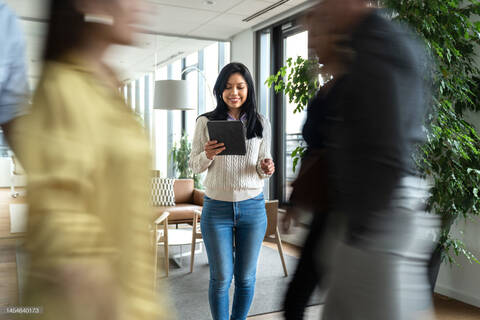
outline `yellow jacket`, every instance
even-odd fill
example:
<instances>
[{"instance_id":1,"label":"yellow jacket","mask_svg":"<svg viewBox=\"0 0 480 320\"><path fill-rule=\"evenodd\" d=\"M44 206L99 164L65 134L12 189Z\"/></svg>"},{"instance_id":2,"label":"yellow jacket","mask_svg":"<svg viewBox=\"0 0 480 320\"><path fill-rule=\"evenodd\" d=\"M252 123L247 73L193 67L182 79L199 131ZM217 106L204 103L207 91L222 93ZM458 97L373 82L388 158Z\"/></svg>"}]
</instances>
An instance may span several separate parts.
<instances>
[{"instance_id":1,"label":"yellow jacket","mask_svg":"<svg viewBox=\"0 0 480 320\"><path fill-rule=\"evenodd\" d=\"M142 128L117 92L104 84L77 59L71 63L47 62L33 100L32 113L20 122L17 129L20 158L28 174L28 184L29 220L26 246L31 258L24 303L30 306L43 306L43 316L35 319L90 319L99 314L88 306L88 301L112 297L112 303L108 305L105 319L160 319L167 318L165 309L155 301L153 282L153 254L149 230L152 214L149 206L151 157L149 147ZM101 291L66 295L65 285L84 282L88 292L88 281L92 281L94 289L101 282Z\"/></svg>"}]
</instances>

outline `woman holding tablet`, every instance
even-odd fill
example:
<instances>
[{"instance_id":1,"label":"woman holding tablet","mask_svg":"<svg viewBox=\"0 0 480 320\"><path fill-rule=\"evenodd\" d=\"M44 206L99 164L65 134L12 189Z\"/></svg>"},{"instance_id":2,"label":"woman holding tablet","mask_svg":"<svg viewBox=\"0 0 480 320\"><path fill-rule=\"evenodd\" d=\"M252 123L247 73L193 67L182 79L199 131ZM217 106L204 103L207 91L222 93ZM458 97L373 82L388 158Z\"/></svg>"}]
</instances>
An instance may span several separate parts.
<instances>
[{"instance_id":1,"label":"woman holding tablet","mask_svg":"<svg viewBox=\"0 0 480 320\"><path fill-rule=\"evenodd\" d=\"M201 224L201 228L210 266L209 302L213 320L246 319L253 298L258 257L266 229L267 223L263 193L263 180L268 178L274 173L275 169L270 152L270 122L258 113L252 76L246 67L240 63L230 63L221 70L214 88L217 104L216 110L198 117L197 121L190 160L191 169L197 174L208 170L204 184L206 188ZM245 127L246 155L218 155L227 148L221 141L209 141L207 122L217 120L240 120ZM231 318L229 314L229 289L233 276L235 277L235 290Z\"/></svg>"}]
</instances>

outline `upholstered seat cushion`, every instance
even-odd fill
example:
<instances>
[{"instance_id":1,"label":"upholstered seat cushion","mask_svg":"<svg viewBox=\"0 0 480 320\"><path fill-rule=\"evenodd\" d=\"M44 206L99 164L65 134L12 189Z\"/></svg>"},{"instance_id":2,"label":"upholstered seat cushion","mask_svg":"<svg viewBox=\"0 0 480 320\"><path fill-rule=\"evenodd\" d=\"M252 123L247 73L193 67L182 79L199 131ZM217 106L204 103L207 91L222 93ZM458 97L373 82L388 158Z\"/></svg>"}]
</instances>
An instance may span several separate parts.
<instances>
[{"instance_id":1,"label":"upholstered seat cushion","mask_svg":"<svg viewBox=\"0 0 480 320\"><path fill-rule=\"evenodd\" d=\"M170 223L172 224L178 221L184 222L187 221L191 222L193 218L194 210L202 211L202 206L191 204L185 204L179 203L174 206L170 207L164 206L158 207L154 207L155 219L159 217L163 212L168 211L170 214L168 218Z\"/></svg>"}]
</instances>

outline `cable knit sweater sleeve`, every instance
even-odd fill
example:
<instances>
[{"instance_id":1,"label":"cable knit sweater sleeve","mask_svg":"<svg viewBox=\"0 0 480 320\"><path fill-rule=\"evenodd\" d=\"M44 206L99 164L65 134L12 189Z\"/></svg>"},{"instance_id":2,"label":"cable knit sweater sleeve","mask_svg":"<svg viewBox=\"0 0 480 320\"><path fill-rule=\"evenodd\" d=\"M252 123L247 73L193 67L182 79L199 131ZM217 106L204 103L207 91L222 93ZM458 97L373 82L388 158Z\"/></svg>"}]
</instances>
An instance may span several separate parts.
<instances>
[{"instance_id":1,"label":"cable knit sweater sleeve","mask_svg":"<svg viewBox=\"0 0 480 320\"><path fill-rule=\"evenodd\" d=\"M190 156L189 165L195 175L206 171L213 161L207 158L204 148L205 143L209 140L207 128L206 124L209 120L207 118L202 116L197 119L195 131L192 146L192 150Z\"/></svg>"},{"instance_id":2,"label":"cable knit sweater sleeve","mask_svg":"<svg viewBox=\"0 0 480 320\"><path fill-rule=\"evenodd\" d=\"M270 152L271 148L271 126L269 120L262 116L260 118L262 122L263 128L263 138L260 146L257 163L257 172L262 179L266 179L271 177L271 175L266 175L263 171L261 167L261 162L265 159L273 159Z\"/></svg>"}]
</instances>

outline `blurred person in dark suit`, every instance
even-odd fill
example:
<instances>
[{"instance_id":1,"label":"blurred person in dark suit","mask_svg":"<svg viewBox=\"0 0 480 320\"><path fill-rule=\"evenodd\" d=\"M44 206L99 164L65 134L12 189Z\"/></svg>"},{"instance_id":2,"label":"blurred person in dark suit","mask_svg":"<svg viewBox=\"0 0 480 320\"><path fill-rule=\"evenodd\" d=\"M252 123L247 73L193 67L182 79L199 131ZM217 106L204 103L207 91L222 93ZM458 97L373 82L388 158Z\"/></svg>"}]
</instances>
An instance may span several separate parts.
<instances>
[{"instance_id":1,"label":"blurred person in dark suit","mask_svg":"<svg viewBox=\"0 0 480 320\"><path fill-rule=\"evenodd\" d=\"M324 0L313 9L316 19L310 20L310 45L315 48L320 60L336 79L328 91L324 120L316 129L324 141L329 197L329 213L324 235L318 235L315 254L318 273L327 271L331 279L323 316L326 320L367 319L416 319L431 309L431 294L427 276L427 264L435 244L430 234L439 228L439 219L424 212L429 186L419 175L414 160L417 145L425 141L424 120L430 100L426 78L428 64L424 48L409 29L386 19L365 0ZM338 59L336 50L327 50L332 44L343 47L342 52L348 52L349 59Z\"/></svg>"},{"instance_id":2,"label":"blurred person in dark suit","mask_svg":"<svg viewBox=\"0 0 480 320\"><path fill-rule=\"evenodd\" d=\"M105 52L112 44L131 45L134 39L133 24L137 23L141 0L52 0L42 75L34 95L31 112L18 123L18 148L28 176L27 196L29 211L26 244L29 260L23 302L26 306L43 307L43 313L30 316L34 319L105 320L132 319L171 319L170 310L166 309L164 297L158 299L154 286L154 258L149 225L153 215L150 206L150 175L152 162L149 145L144 131L118 91L120 84L112 70L103 60Z\"/></svg>"},{"instance_id":3,"label":"blurred person in dark suit","mask_svg":"<svg viewBox=\"0 0 480 320\"><path fill-rule=\"evenodd\" d=\"M13 135L12 130L14 120L18 117L25 114L28 95L29 91L28 87L24 37L17 17L7 6L3 1L0 1L0 104L0 126L6 138L8 143L12 146Z\"/></svg>"},{"instance_id":4,"label":"blurred person in dark suit","mask_svg":"<svg viewBox=\"0 0 480 320\"><path fill-rule=\"evenodd\" d=\"M308 28L310 50L323 61L322 71L322 78L328 80L309 103L306 111L307 115L302 131L303 138L307 144L307 148L302 158L301 165L297 178L292 185L293 191L291 195L287 212L282 220L281 227L284 232L289 232L292 222L297 223L302 213L312 215L307 236L303 244L300 259L284 300L284 317L288 320L299 320L304 318L305 309L312 295L316 288L325 289L328 272L328 263L317 263L315 258L319 251L328 254L328 247L332 242L331 231L327 229L332 211L330 197L326 157L330 145L328 128L336 121L338 116L336 107L339 100L339 93L344 83L345 65L351 61L351 52L342 44L342 40L334 35L326 33L327 27L322 20L318 18L315 10L310 10L307 14L304 21ZM321 47L311 46L321 41Z\"/></svg>"}]
</instances>

